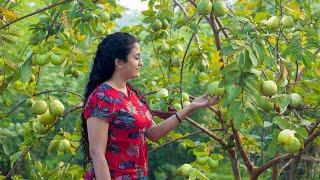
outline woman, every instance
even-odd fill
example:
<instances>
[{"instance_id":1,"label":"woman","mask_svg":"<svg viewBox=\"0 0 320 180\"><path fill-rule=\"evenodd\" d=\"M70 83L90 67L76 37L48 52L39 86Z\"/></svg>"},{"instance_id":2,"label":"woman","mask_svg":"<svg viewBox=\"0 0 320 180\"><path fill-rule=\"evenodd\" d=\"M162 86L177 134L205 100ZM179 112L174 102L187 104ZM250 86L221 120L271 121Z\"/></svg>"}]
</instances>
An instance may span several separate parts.
<instances>
[{"instance_id":1,"label":"woman","mask_svg":"<svg viewBox=\"0 0 320 180\"><path fill-rule=\"evenodd\" d=\"M178 125L181 121L198 108L211 106L215 101L206 95L198 97L189 105L167 119L158 125L154 123L147 104L138 91L133 88L127 81L133 78L138 78L143 63L141 58L139 42L135 37L127 33L118 32L108 36L99 44L86 88L84 106L82 117L83 122L82 143L84 148L85 160L85 166L90 163L90 170L85 174L84 178L101 180L118 179L147 179L148 173L148 167L147 148L146 137L150 140L155 141L164 136Z\"/></svg>"}]
</instances>

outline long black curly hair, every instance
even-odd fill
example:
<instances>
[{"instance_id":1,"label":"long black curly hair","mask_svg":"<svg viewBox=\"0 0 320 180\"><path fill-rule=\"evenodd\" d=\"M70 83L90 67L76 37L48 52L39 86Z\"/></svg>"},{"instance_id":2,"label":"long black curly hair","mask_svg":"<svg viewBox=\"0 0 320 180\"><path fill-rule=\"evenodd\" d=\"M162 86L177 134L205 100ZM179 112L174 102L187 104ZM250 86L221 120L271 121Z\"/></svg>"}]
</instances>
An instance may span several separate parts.
<instances>
[{"instance_id":1,"label":"long black curly hair","mask_svg":"<svg viewBox=\"0 0 320 180\"><path fill-rule=\"evenodd\" d=\"M95 55L94 60L92 67L85 90L84 97L84 107L88 98L97 86L106 81L110 79L115 69L115 59L118 58L123 61L127 63L127 57L133 47L134 43L139 42L139 40L131 34L122 32L118 32L111 34L104 38L99 44ZM84 158L84 162L83 167L86 171L88 169L88 165L92 162L89 152L89 145L87 128L87 124L82 112L81 119L82 117L82 134L81 143L83 148ZM128 82L128 87L136 93L140 101L144 103L149 110L149 107L144 98L142 97L140 92L129 83Z\"/></svg>"}]
</instances>

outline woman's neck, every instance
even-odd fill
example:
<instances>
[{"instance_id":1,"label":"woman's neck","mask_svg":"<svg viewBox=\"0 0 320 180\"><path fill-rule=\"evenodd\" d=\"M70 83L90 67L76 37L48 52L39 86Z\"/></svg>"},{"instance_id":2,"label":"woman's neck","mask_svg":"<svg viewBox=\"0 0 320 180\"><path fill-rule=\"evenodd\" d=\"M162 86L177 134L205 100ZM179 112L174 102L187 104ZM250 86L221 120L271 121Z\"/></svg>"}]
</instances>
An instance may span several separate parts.
<instances>
[{"instance_id":1,"label":"woman's neck","mask_svg":"<svg viewBox=\"0 0 320 180\"><path fill-rule=\"evenodd\" d=\"M119 77L118 78L116 77L111 77L110 79L106 81L109 84L113 87L119 90L126 92L126 85L127 81Z\"/></svg>"}]
</instances>

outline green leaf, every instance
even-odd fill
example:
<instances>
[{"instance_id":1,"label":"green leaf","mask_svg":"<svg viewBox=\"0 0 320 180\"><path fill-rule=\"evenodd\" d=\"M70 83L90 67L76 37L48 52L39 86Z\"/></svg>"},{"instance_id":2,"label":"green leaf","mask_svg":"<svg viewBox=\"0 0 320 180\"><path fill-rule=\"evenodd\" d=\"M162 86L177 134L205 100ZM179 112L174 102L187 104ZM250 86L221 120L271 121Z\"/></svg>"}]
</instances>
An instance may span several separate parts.
<instances>
[{"instance_id":1,"label":"green leaf","mask_svg":"<svg viewBox=\"0 0 320 180\"><path fill-rule=\"evenodd\" d=\"M255 79L255 75L251 74L251 75L248 74L245 79L244 82L244 90L248 92L250 96L251 95L255 96L259 95L259 92L256 87L258 87L258 84L256 80Z\"/></svg>"},{"instance_id":2,"label":"green leaf","mask_svg":"<svg viewBox=\"0 0 320 180\"><path fill-rule=\"evenodd\" d=\"M252 67L256 67L258 63L258 60L256 56L253 51L252 47L250 47L246 50L248 50L249 55L252 65Z\"/></svg>"},{"instance_id":3,"label":"green leaf","mask_svg":"<svg viewBox=\"0 0 320 180\"><path fill-rule=\"evenodd\" d=\"M22 153L23 152L19 151L15 153L10 156L10 167L12 168L15 162L21 157Z\"/></svg>"},{"instance_id":4,"label":"green leaf","mask_svg":"<svg viewBox=\"0 0 320 180\"><path fill-rule=\"evenodd\" d=\"M195 23L191 23L189 26L192 31L196 34L198 34L199 29L199 25Z\"/></svg>"},{"instance_id":5,"label":"green leaf","mask_svg":"<svg viewBox=\"0 0 320 180\"><path fill-rule=\"evenodd\" d=\"M235 101L231 103L228 108L228 118L232 119L233 118L236 116L237 116L237 112L239 111L241 104L241 102L239 101Z\"/></svg>"},{"instance_id":6,"label":"green leaf","mask_svg":"<svg viewBox=\"0 0 320 180\"><path fill-rule=\"evenodd\" d=\"M242 91L242 87L238 86L234 86L230 88L227 88L227 98L225 102L224 103L225 106L227 106L233 101L237 98L237 97Z\"/></svg>"},{"instance_id":7,"label":"green leaf","mask_svg":"<svg viewBox=\"0 0 320 180\"><path fill-rule=\"evenodd\" d=\"M32 75L31 68L31 56L27 56L29 57L23 65L22 64L21 71L21 79L23 82L27 82L30 81L31 73ZM32 55L32 52L31 53Z\"/></svg>"},{"instance_id":8,"label":"green leaf","mask_svg":"<svg viewBox=\"0 0 320 180\"><path fill-rule=\"evenodd\" d=\"M189 176L189 180L196 180L197 178L196 168L195 170L193 167L190 171Z\"/></svg>"},{"instance_id":9,"label":"green leaf","mask_svg":"<svg viewBox=\"0 0 320 180\"><path fill-rule=\"evenodd\" d=\"M13 36L9 34L5 34L1 36L1 39L7 43L10 44L15 44L18 40L19 39L15 36Z\"/></svg>"},{"instance_id":10,"label":"green leaf","mask_svg":"<svg viewBox=\"0 0 320 180\"><path fill-rule=\"evenodd\" d=\"M317 57L316 57L311 53L308 52L304 53L302 60L305 65L306 65L308 69L311 69L312 68L312 64Z\"/></svg>"},{"instance_id":11,"label":"green leaf","mask_svg":"<svg viewBox=\"0 0 320 180\"><path fill-rule=\"evenodd\" d=\"M230 86L234 84L234 83L239 81L240 79L241 72L240 70L237 70L229 72L226 76L226 86Z\"/></svg>"},{"instance_id":12,"label":"green leaf","mask_svg":"<svg viewBox=\"0 0 320 180\"><path fill-rule=\"evenodd\" d=\"M222 75L226 75L232 71L240 70L239 69L238 64L236 62L232 62L234 63L231 63L224 67L221 72Z\"/></svg>"},{"instance_id":13,"label":"green leaf","mask_svg":"<svg viewBox=\"0 0 320 180\"><path fill-rule=\"evenodd\" d=\"M280 130L275 129L272 133L271 138L269 134L269 138L267 135L266 139L271 139L271 141L269 145L267 150L267 154L270 158L271 155L273 157L279 148L279 145L277 140L278 138L277 139L279 131Z\"/></svg>"},{"instance_id":14,"label":"green leaf","mask_svg":"<svg viewBox=\"0 0 320 180\"><path fill-rule=\"evenodd\" d=\"M298 127L294 128L294 131L299 135L305 139L309 138L308 137L308 133L306 129L302 127Z\"/></svg>"},{"instance_id":15,"label":"green leaf","mask_svg":"<svg viewBox=\"0 0 320 180\"><path fill-rule=\"evenodd\" d=\"M216 160L220 160L224 159L224 156L221 154L210 154L210 157Z\"/></svg>"},{"instance_id":16,"label":"green leaf","mask_svg":"<svg viewBox=\"0 0 320 180\"><path fill-rule=\"evenodd\" d=\"M238 52L238 49L232 45L230 44L227 45L222 47L221 52L221 56L230 56Z\"/></svg>"},{"instance_id":17,"label":"green leaf","mask_svg":"<svg viewBox=\"0 0 320 180\"><path fill-rule=\"evenodd\" d=\"M246 117L245 118L245 113L243 109L241 109L237 112L239 113L234 117L234 124L236 129L240 130L243 122L244 122L244 121Z\"/></svg>"},{"instance_id":18,"label":"green leaf","mask_svg":"<svg viewBox=\"0 0 320 180\"><path fill-rule=\"evenodd\" d=\"M81 4L82 3L91 9L95 9L96 6L95 3L92 2L92 0L81 0Z\"/></svg>"},{"instance_id":19,"label":"green leaf","mask_svg":"<svg viewBox=\"0 0 320 180\"><path fill-rule=\"evenodd\" d=\"M37 160L35 163L35 168L38 170L42 170L43 168L43 163L42 165L41 161Z\"/></svg>"},{"instance_id":20,"label":"green leaf","mask_svg":"<svg viewBox=\"0 0 320 180\"><path fill-rule=\"evenodd\" d=\"M166 9L161 9L161 11L159 11L159 15L160 19L167 19L169 17L174 17L174 14L172 10ZM164 2L163 5L167 6ZM163 7L166 8L168 7Z\"/></svg>"},{"instance_id":21,"label":"green leaf","mask_svg":"<svg viewBox=\"0 0 320 180\"><path fill-rule=\"evenodd\" d=\"M182 143L183 143L188 147L195 147L195 144L192 140L188 139L184 139Z\"/></svg>"},{"instance_id":22,"label":"green leaf","mask_svg":"<svg viewBox=\"0 0 320 180\"><path fill-rule=\"evenodd\" d=\"M253 20L254 22L258 23L262 20L268 17L268 13L264 12L260 12L256 13L256 14Z\"/></svg>"},{"instance_id":23,"label":"green leaf","mask_svg":"<svg viewBox=\"0 0 320 180\"><path fill-rule=\"evenodd\" d=\"M70 23L77 15L77 11L79 4L77 3L75 3L71 8L68 14L67 18Z\"/></svg>"},{"instance_id":24,"label":"green leaf","mask_svg":"<svg viewBox=\"0 0 320 180\"><path fill-rule=\"evenodd\" d=\"M281 112L279 113L282 113L286 111L287 110L287 106L288 106L291 100L290 96L286 94L279 94L275 95L271 98L274 103L275 101L275 103L280 105L280 110Z\"/></svg>"},{"instance_id":25,"label":"green leaf","mask_svg":"<svg viewBox=\"0 0 320 180\"><path fill-rule=\"evenodd\" d=\"M251 120L249 121L254 122L258 125L262 127L263 127L263 122L259 115L254 106L250 106L250 108L247 108L246 111L246 119Z\"/></svg>"},{"instance_id":26,"label":"green leaf","mask_svg":"<svg viewBox=\"0 0 320 180\"><path fill-rule=\"evenodd\" d=\"M248 51L243 51L245 52L240 53L237 58L238 62L238 64L240 67L242 71L250 71L252 67L252 63L250 59Z\"/></svg>"},{"instance_id":27,"label":"green leaf","mask_svg":"<svg viewBox=\"0 0 320 180\"><path fill-rule=\"evenodd\" d=\"M80 25L80 34L83 35L88 33L89 28L89 24L86 22L81 22Z\"/></svg>"},{"instance_id":28,"label":"green leaf","mask_svg":"<svg viewBox=\"0 0 320 180\"><path fill-rule=\"evenodd\" d=\"M275 116L277 117L274 117L272 121L273 121L273 123L277 125L282 129L291 129L291 125L290 124L287 120L283 119L279 116Z\"/></svg>"},{"instance_id":29,"label":"green leaf","mask_svg":"<svg viewBox=\"0 0 320 180\"><path fill-rule=\"evenodd\" d=\"M59 141L54 139L55 140L51 140L48 146L47 150L47 154L50 154L54 148L56 148L58 145Z\"/></svg>"},{"instance_id":30,"label":"green leaf","mask_svg":"<svg viewBox=\"0 0 320 180\"><path fill-rule=\"evenodd\" d=\"M196 156L208 156L208 153L203 151L205 150L202 148L198 148L200 147L193 149L193 154Z\"/></svg>"},{"instance_id":31,"label":"green leaf","mask_svg":"<svg viewBox=\"0 0 320 180\"><path fill-rule=\"evenodd\" d=\"M267 56L265 56L265 58L263 60L263 64L267 66L271 67L276 64L276 62L275 58Z\"/></svg>"},{"instance_id":32,"label":"green leaf","mask_svg":"<svg viewBox=\"0 0 320 180\"><path fill-rule=\"evenodd\" d=\"M257 43L253 43L252 46L253 49L255 53L257 58L261 60L263 60L265 56L265 51L263 47L260 43L256 42Z\"/></svg>"},{"instance_id":33,"label":"green leaf","mask_svg":"<svg viewBox=\"0 0 320 180\"><path fill-rule=\"evenodd\" d=\"M114 7L118 7L117 6L116 0L107 0L109 4L110 4Z\"/></svg>"},{"instance_id":34,"label":"green leaf","mask_svg":"<svg viewBox=\"0 0 320 180\"><path fill-rule=\"evenodd\" d=\"M149 10L142 11L141 14L145 16L154 16L156 12L154 10L148 9Z\"/></svg>"},{"instance_id":35,"label":"green leaf","mask_svg":"<svg viewBox=\"0 0 320 180\"><path fill-rule=\"evenodd\" d=\"M72 134L70 140L75 141L80 141L81 140L81 136L77 134Z\"/></svg>"}]
</instances>

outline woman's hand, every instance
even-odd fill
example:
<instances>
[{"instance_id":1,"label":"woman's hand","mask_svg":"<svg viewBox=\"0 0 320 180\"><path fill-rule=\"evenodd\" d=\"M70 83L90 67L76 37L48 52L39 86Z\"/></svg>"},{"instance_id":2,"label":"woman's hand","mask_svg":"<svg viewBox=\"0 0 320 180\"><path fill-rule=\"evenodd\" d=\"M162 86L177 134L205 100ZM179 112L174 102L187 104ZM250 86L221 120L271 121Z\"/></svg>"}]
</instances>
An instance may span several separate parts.
<instances>
[{"instance_id":1,"label":"woman's hand","mask_svg":"<svg viewBox=\"0 0 320 180\"><path fill-rule=\"evenodd\" d=\"M220 97L218 96L212 97L214 98L210 97L207 93L201 96L196 98L191 102L190 106L194 109L202 108L205 107L209 107L213 105L218 103L220 99Z\"/></svg>"}]
</instances>

